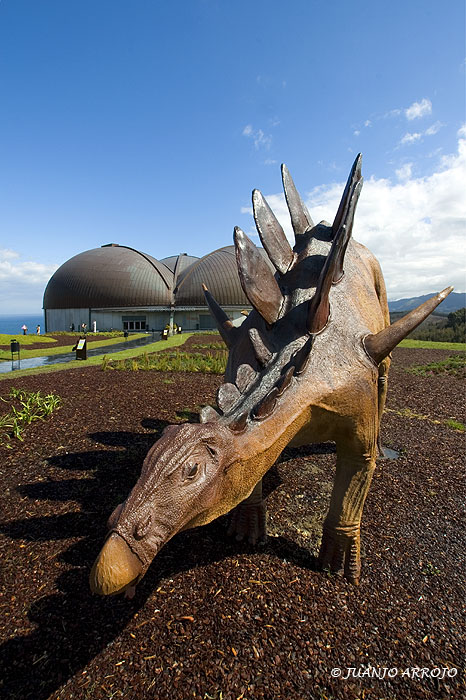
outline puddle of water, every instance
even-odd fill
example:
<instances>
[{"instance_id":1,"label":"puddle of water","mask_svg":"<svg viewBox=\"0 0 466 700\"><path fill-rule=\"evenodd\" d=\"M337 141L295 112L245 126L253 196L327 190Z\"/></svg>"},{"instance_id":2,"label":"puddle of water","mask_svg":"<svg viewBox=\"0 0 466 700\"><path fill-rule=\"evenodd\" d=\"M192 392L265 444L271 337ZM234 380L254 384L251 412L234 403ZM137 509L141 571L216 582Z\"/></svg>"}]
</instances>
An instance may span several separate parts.
<instances>
[{"instance_id":1,"label":"puddle of water","mask_svg":"<svg viewBox=\"0 0 466 700\"><path fill-rule=\"evenodd\" d=\"M382 450L381 458L385 459L396 460L400 455L401 454L397 451L387 447L383 447Z\"/></svg>"}]
</instances>

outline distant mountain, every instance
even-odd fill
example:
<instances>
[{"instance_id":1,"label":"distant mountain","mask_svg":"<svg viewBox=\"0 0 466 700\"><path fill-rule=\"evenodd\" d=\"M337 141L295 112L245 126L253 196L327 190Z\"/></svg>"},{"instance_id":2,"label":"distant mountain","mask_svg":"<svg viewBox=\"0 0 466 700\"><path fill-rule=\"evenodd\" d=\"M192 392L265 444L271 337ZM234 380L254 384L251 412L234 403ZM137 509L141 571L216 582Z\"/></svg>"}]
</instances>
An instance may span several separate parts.
<instances>
[{"instance_id":1,"label":"distant mountain","mask_svg":"<svg viewBox=\"0 0 466 700\"><path fill-rule=\"evenodd\" d=\"M435 291L433 293L416 297L401 299L394 301L389 301L388 304L390 312L410 311L418 306L427 300L435 294ZM436 312L443 314L447 314L457 310L466 306L466 293L459 293L453 292L437 307Z\"/></svg>"}]
</instances>

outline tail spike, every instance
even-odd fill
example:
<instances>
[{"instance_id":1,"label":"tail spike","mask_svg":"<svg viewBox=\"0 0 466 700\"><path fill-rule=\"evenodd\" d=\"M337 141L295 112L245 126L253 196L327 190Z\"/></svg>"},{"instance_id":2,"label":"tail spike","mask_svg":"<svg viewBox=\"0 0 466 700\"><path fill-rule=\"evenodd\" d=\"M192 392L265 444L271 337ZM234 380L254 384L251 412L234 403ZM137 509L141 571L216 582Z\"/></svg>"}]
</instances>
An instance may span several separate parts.
<instances>
[{"instance_id":1,"label":"tail spike","mask_svg":"<svg viewBox=\"0 0 466 700\"><path fill-rule=\"evenodd\" d=\"M283 163L282 168L282 179L285 196L287 203L295 236L295 239L314 227L314 223L295 186L287 167Z\"/></svg>"},{"instance_id":2,"label":"tail spike","mask_svg":"<svg viewBox=\"0 0 466 700\"><path fill-rule=\"evenodd\" d=\"M231 431L235 433L239 433L243 432L246 428L248 422L248 418L249 414L247 410L228 424Z\"/></svg>"},{"instance_id":3,"label":"tail spike","mask_svg":"<svg viewBox=\"0 0 466 700\"><path fill-rule=\"evenodd\" d=\"M243 290L251 303L268 324L272 325L278 318L283 302L283 296L276 280L266 262L253 243L239 227L235 227L234 236L238 269L240 280Z\"/></svg>"},{"instance_id":4,"label":"tail spike","mask_svg":"<svg viewBox=\"0 0 466 700\"><path fill-rule=\"evenodd\" d=\"M257 376L257 372L248 364L242 364L238 367L236 375L235 383L241 393L244 393L251 384L253 383Z\"/></svg>"},{"instance_id":5,"label":"tail spike","mask_svg":"<svg viewBox=\"0 0 466 700\"><path fill-rule=\"evenodd\" d=\"M259 190L254 190L252 196L252 200L255 223L263 246L276 269L282 274L286 273L294 261L294 256L293 251L280 224L266 201Z\"/></svg>"},{"instance_id":6,"label":"tail spike","mask_svg":"<svg viewBox=\"0 0 466 700\"><path fill-rule=\"evenodd\" d=\"M335 236L343 222L348 206L349 199L355 184L360 180L362 180L361 170L362 162L362 155L360 152L356 158L351 169L335 218L332 227Z\"/></svg>"},{"instance_id":7,"label":"tail spike","mask_svg":"<svg viewBox=\"0 0 466 700\"><path fill-rule=\"evenodd\" d=\"M409 313L378 333L366 336L363 341L364 346L367 353L377 365L396 347L396 345L411 332L449 295L453 288L452 286L446 288L441 292L435 295Z\"/></svg>"},{"instance_id":8,"label":"tail spike","mask_svg":"<svg viewBox=\"0 0 466 700\"><path fill-rule=\"evenodd\" d=\"M223 413L227 413L233 407L240 397L240 393L238 389L234 384L230 383L225 383L220 386L217 392L217 403L219 407Z\"/></svg>"},{"instance_id":9,"label":"tail spike","mask_svg":"<svg viewBox=\"0 0 466 700\"><path fill-rule=\"evenodd\" d=\"M351 237L353 227L355 210L358 202L362 187L363 181L361 177L354 185L348 202L348 206L344 215L343 224L345 227L345 231L344 240L342 240L340 248L337 255L337 259L333 276L332 283L334 284L340 281L344 274L343 265L344 257L346 252L347 246Z\"/></svg>"},{"instance_id":10,"label":"tail spike","mask_svg":"<svg viewBox=\"0 0 466 700\"><path fill-rule=\"evenodd\" d=\"M276 386L278 390L277 397L281 396L289 386L295 371L295 367L291 366L280 378Z\"/></svg>"},{"instance_id":11,"label":"tail spike","mask_svg":"<svg viewBox=\"0 0 466 700\"><path fill-rule=\"evenodd\" d=\"M231 321L210 292L205 284L202 284L205 298L211 312L216 322L219 331L228 348L232 347L236 330Z\"/></svg>"},{"instance_id":12,"label":"tail spike","mask_svg":"<svg viewBox=\"0 0 466 700\"><path fill-rule=\"evenodd\" d=\"M220 414L211 406L207 405L202 408L200 412L199 417L200 423L215 422L220 418Z\"/></svg>"},{"instance_id":13,"label":"tail spike","mask_svg":"<svg viewBox=\"0 0 466 700\"><path fill-rule=\"evenodd\" d=\"M279 389L275 386L264 398L260 403L255 406L252 412L252 418L257 421L263 420L272 414L275 407Z\"/></svg>"},{"instance_id":14,"label":"tail spike","mask_svg":"<svg viewBox=\"0 0 466 700\"><path fill-rule=\"evenodd\" d=\"M305 370L309 361L310 355L312 348L314 338L311 336L299 350L293 355L292 360L292 366L293 372L295 376L300 376Z\"/></svg>"},{"instance_id":15,"label":"tail spike","mask_svg":"<svg viewBox=\"0 0 466 700\"><path fill-rule=\"evenodd\" d=\"M363 181L361 177L356 180L354 175L351 181L355 179L350 195L342 197L345 203L340 225L334 236L331 248L320 274L315 294L309 305L308 316L308 331L313 334L319 332L325 327L330 313L329 296L331 285L339 281L343 274L343 263L346 250L352 231L355 211L361 190ZM359 171L360 160L356 159L353 170L356 175Z\"/></svg>"},{"instance_id":16,"label":"tail spike","mask_svg":"<svg viewBox=\"0 0 466 700\"><path fill-rule=\"evenodd\" d=\"M273 354L265 344L259 331L255 328L250 328L248 332L253 348L254 353L259 363L263 366L267 365L272 358Z\"/></svg>"}]
</instances>

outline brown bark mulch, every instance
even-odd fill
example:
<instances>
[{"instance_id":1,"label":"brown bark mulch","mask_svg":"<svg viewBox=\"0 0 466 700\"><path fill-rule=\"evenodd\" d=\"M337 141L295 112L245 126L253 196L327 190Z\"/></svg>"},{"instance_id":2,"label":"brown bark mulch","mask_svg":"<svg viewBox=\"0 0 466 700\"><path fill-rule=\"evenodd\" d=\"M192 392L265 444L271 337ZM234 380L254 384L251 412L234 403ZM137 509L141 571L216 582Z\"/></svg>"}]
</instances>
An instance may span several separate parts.
<instances>
[{"instance_id":1,"label":"brown bark mulch","mask_svg":"<svg viewBox=\"0 0 466 700\"><path fill-rule=\"evenodd\" d=\"M362 518L363 574L359 588L317 570L315 557L334 472L334 447L331 443L287 450L265 478L270 534L268 545L258 550L226 540L224 519L177 536L160 552L131 600L91 596L87 576L103 541L107 516L135 483L146 452L167 423L195 418L200 406L214 401L221 378L216 375L107 371L92 367L2 381L0 395L6 396L12 386L60 394L64 404L45 422L31 424L14 450L0 449L1 492L0 563L2 568L0 630L0 693L3 698L22 700L105 698L169 700L257 700L457 698L462 697L464 600L464 435L444 423L449 417L465 423L464 380L439 376L419 377L406 373L405 366L447 356L449 352L399 349L394 353L383 441L401 452L397 461L380 460ZM428 677L422 670L440 668L440 678ZM371 666L384 678L369 677ZM406 417L405 408L422 418Z\"/></svg>"}]
</instances>

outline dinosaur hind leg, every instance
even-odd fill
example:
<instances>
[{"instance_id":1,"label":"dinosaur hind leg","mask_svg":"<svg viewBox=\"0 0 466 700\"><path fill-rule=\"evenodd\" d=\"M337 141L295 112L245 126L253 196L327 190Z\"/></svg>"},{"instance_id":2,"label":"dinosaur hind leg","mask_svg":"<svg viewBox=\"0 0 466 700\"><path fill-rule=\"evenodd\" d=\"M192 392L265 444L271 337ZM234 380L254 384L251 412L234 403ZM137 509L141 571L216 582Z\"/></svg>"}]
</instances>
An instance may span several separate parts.
<instances>
[{"instance_id":1,"label":"dinosaur hind leg","mask_svg":"<svg viewBox=\"0 0 466 700\"><path fill-rule=\"evenodd\" d=\"M334 573L342 573L350 581L357 584L359 580L361 568L360 557L360 525L364 503L369 489L375 465L375 439L372 448L368 450L348 451L348 445L337 445L337 463L335 480L331 497L330 508L324 523L319 558L321 568L327 568Z\"/></svg>"}]
</instances>

